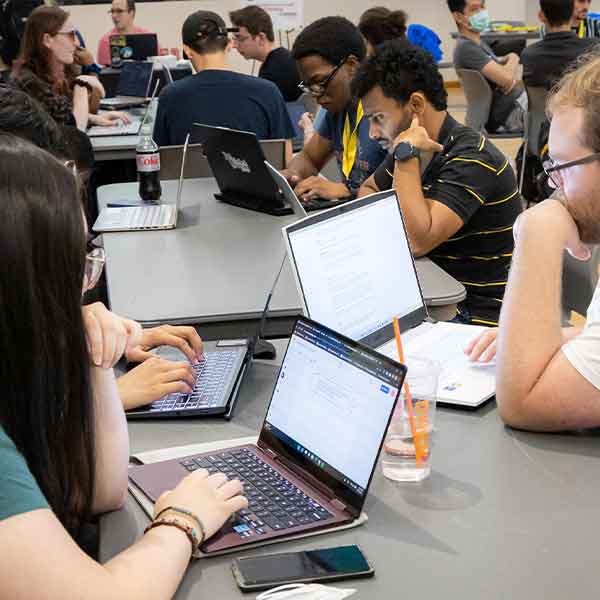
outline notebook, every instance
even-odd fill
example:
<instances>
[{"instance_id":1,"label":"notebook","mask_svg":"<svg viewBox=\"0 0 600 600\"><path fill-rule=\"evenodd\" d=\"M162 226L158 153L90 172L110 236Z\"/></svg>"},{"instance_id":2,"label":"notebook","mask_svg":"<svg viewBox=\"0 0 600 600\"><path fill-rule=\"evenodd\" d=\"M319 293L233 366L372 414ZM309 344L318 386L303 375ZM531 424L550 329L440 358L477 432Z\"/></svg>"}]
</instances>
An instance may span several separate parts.
<instances>
[{"instance_id":1,"label":"notebook","mask_svg":"<svg viewBox=\"0 0 600 600\"><path fill-rule=\"evenodd\" d=\"M140 105L145 103L150 95L150 88L152 76L153 66L152 62L128 62L123 65L120 74L118 87L116 96L109 98L105 98L100 101L101 108L117 110Z\"/></svg>"},{"instance_id":2,"label":"notebook","mask_svg":"<svg viewBox=\"0 0 600 600\"><path fill-rule=\"evenodd\" d=\"M395 407L406 371L405 367L326 327L300 316L295 325L277 379L257 443L223 448L217 452L202 453L130 468L129 477L132 485L153 502L166 490L171 489L187 474L201 468L242 480L249 503L248 509L242 510L214 536L202 544L202 552L208 555L270 541L283 541L305 533L323 533L360 519L386 431Z\"/></svg>"},{"instance_id":3,"label":"notebook","mask_svg":"<svg viewBox=\"0 0 600 600\"><path fill-rule=\"evenodd\" d=\"M432 323L428 316L398 201L394 191L383 191L310 216L283 229L284 240L303 306L304 314L391 357L398 358L391 319L399 317L406 353L426 356L438 361L443 368L438 395L439 402L475 408L495 395L495 366L470 363L463 350L469 342L486 328L477 326L449 323Z\"/></svg>"},{"instance_id":4,"label":"notebook","mask_svg":"<svg viewBox=\"0 0 600 600\"><path fill-rule=\"evenodd\" d=\"M181 201L185 165L190 137L188 133L182 151L181 167L176 200L176 204L154 204L118 207L107 207L102 209L92 229L99 233L125 231L140 231L174 229L176 227Z\"/></svg>"}]
</instances>

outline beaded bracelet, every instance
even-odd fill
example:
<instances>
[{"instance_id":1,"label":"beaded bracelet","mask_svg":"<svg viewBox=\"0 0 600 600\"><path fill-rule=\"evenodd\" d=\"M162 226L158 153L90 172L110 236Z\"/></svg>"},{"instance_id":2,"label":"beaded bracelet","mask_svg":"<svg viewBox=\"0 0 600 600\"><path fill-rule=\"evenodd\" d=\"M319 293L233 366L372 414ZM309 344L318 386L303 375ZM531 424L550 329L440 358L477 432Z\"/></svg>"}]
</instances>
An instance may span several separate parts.
<instances>
[{"instance_id":1,"label":"beaded bracelet","mask_svg":"<svg viewBox=\"0 0 600 600\"><path fill-rule=\"evenodd\" d=\"M196 532L196 530L187 523L175 518L171 519L164 518L162 519L156 519L149 524L144 531L145 534L152 529L158 526L162 526L162 525L174 527L185 533L191 543L192 551L192 557L194 557L201 543Z\"/></svg>"},{"instance_id":2,"label":"beaded bracelet","mask_svg":"<svg viewBox=\"0 0 600 600\"><path fill-rule=\"evenodd\" d=\"M202 536L200 542L201 545L206 538L206 529L203 523L199 517L195 514L189 510L182 507L174 506L168 506L155 515L154 520L158 519L166 512L170 511L184 515L188 516L194 520L197 524L199 529Z\"/></svg>"}]
</instances>

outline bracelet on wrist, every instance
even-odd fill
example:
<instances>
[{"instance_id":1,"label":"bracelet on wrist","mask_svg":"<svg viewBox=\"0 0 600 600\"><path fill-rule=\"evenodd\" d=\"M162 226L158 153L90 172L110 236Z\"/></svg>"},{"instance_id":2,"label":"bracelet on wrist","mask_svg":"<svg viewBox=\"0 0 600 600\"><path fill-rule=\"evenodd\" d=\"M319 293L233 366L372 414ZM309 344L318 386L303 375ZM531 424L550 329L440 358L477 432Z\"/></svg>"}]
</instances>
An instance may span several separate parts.
<instances>
[{"instance_id":1,"label":"bracelet on wrist","mask_svg":"<svg viewBox=\"0 0 600 600\"><path fill-rule=\"evenodd\" d=\"M203 523L199 517L194 513L186 508L175 506L167 506L166 508L162 509L159 513L155 515L154 520L158 519L167 512L171 512L189 517L196 523L201 534L201 538L199 544L202 544L206 538L206 529Z\"/></svg>"},{"instance_id":2,"label":"bracelet on wrist","mask_svg":"<svg viewBox=\"0 0 600 600\"><path fill-rule=\"evenodd\" d=\"M73 87L77 86L85 88L90 93L92 93L93 89L92 85L85 81L79 79L75 79L74 81L73 79Z\"/></svg>"},{"instance_id":3,"label":"bracelet on wrist","mask_svg":"<svg viewBox=\"0 0 600 600\"><path fill-rule=\"evenodd\" d=\"M152 529L161 526L174 527L186 534L191 545L191 556L193 557L196 555L201 542L198 537L196 530L192 526L180 519L174 518L162 518L160 519L156 519L149 524L144 531L145 534Z\"/></svg>"}]
</instances>

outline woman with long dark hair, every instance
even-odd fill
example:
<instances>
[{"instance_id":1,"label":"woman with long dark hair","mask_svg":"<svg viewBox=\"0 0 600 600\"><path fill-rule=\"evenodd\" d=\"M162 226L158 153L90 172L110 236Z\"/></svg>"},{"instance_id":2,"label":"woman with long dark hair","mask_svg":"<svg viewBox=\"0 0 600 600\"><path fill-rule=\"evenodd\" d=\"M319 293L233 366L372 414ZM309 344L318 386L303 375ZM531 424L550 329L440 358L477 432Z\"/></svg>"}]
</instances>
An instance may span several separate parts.
<instances>
[{"instance_id":1,"label":"woman with long dark hair","mask_svg":"<svg viewBox=\"0 0 600 600\"><path fill-rule=\"evenodd\" d=\"M103 566L93 561L71 539L90 516L121 507L127 492L127 467L129 450L126 423L112 368L123 352L139 344L139 325L114 315L98 304L81 309L81 294L92 286L102 272L103 256L98 250L86 255L86 228L74 174L54 157L19 138L0 133L0 387L0 573L0 598L157 599L172 597L189 560L201 541L216 532L232 513L247 506L239 481L227 481L225 475L196 471L156 502L157 519L142 539ZM102 358L90 359L98 342Z\"/></svg>"},{"instance_id":2,"label":"woman with long dark hair","mask_svg":"<svg viewBox=\"0 0 600 600\"><path fill-rule=\"evenodd\" d=\"M96 76L78 75L74 63L74 54L78 47L76 29L70 20L69 13L58 7L42 6L33 11L28 18L22 40L20 53L14 64L11 79L12 84L39 100L54 119L61 125L76 125L80 130L85 130L88 124L113 125L119 121L128 119L123 113L115 112L96 115L90 113L90 105L104 96L104 89Z\"/></svg>"}]
</instances>

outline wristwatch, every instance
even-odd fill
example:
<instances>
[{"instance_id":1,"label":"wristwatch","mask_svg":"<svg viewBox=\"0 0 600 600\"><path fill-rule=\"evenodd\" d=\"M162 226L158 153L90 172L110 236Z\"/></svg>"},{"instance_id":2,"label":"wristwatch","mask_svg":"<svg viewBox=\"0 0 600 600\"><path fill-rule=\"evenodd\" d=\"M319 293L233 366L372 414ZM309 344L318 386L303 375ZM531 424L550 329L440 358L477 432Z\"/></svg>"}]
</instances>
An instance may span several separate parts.
<instances>
[{"instance_id":1,"label":"wristwatch","mask_svg":"<svg viewBox=\"0 0 600 600\"><path fill-rule=\"evenodd\" d=\"M397 144L397 145L394 149L393 154L395 161L405 162L413 158L419 158L420 154L420 150L414 146L409 142L404 142L404 141Z\"/></svg>"}]
</instances>

